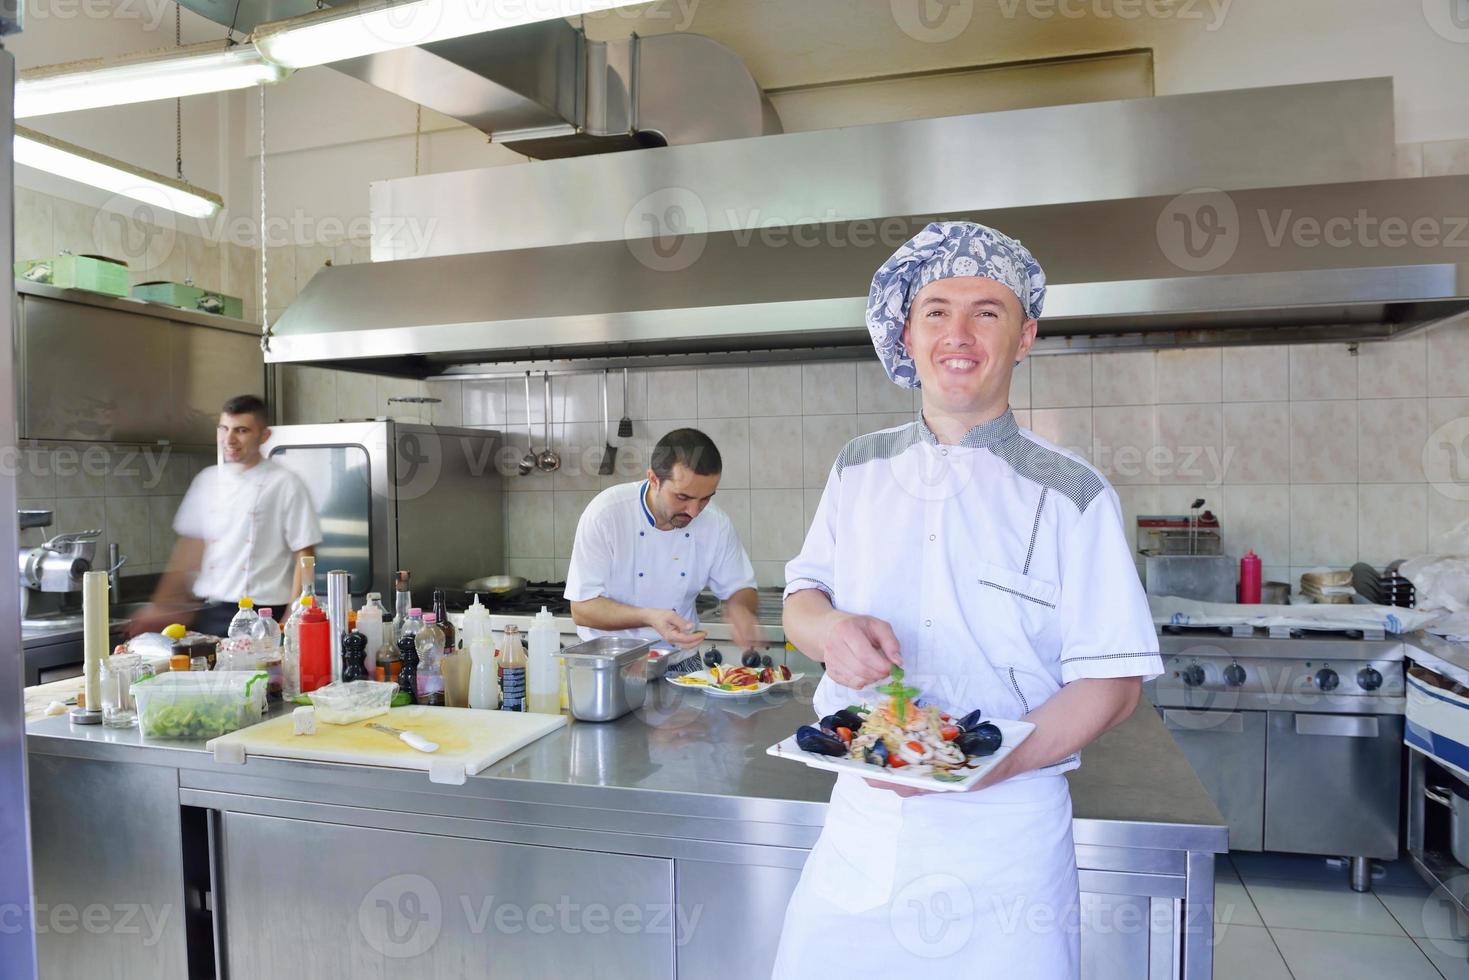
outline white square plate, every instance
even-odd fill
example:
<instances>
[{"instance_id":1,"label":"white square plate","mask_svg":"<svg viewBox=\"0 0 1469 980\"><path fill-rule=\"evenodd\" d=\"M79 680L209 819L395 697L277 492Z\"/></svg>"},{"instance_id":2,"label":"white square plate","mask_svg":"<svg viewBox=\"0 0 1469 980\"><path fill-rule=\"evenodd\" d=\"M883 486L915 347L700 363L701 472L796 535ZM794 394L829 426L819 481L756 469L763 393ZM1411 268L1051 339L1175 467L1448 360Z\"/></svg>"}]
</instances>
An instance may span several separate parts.
<instances>
[{"instance_id":1,"label":"white square plate","mask_svg":"<svg viewBox=\"0 0 1469 980\"><path fill-rule=\"evenodd\" d=\"M665 675L664 680L676 687L686 690L699 691L711 697L734 698L745 698L757 696L773 689L778 689L790 686L803 678L804 673L793 673L790 679L758 684L757 689L740 691L724 690L713 686L711 676L708 670L702 670L683 675ZM702 684L682 679L686 677L705 681Z\"/></svg>"},{"instance_id":2,"label":"white square plate","mask_svg":"<svg viewBox=\"0 0 1469 980\"><path fill-rule=\"evenodd\" d=\"M857 760L821 755L804 751L797 746L794 734L766 750L766 754L803 763L811 767L841 773L848 773L899 785L931 791L966 791L980 779L989 768L1012 752L1036 728L1033 724L1025 721L985 718L1000 729L1002 734L1002 745L993 755L977 760L972 760L962 781L952 782L935 779L932 774L909 774L903 769L882 768ZM956 773L967 770L950 770Z\"/></svg>"}]
</instances>

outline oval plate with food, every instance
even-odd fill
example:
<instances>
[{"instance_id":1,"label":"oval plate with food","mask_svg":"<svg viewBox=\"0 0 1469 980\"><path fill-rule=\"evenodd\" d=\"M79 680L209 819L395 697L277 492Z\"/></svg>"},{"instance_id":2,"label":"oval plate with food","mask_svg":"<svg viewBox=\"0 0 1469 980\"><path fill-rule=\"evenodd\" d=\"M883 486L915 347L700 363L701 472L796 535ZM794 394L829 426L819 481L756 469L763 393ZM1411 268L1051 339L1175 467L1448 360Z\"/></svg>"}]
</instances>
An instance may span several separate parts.
<instances>
[{"instance_id":1,"label":"oval plate with food","mask_svg":"<svg viewBox=\"0 0 1469 980\"><path fill-rule=\"evenodd\" d=\"M789 668L780 665L770 668L755 668L717 665L711 668L680 675L666 675L665 680L677 686L698 690L712 697L740 698L758 695L772 689L787 687L802 678L804 674L790 672ZM761 679L769 671L768 679Z\"/></svg>"}]
</instances>

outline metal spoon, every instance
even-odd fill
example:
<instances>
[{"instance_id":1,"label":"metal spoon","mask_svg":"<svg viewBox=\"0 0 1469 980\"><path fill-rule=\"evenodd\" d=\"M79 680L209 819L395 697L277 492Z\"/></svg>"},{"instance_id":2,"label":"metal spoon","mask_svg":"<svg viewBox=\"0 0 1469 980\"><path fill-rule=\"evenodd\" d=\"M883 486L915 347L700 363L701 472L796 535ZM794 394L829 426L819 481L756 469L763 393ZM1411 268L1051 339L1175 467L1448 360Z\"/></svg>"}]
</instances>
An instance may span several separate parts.
<instances>
[{"instance_id":1,"label":"metal spoon","mask_svg":"<svg viewBox=\"0 0 1469 980\"><path fill-rule=\"evenodd\" d=\"M530 372L527 370L525 378L525 405L528 448L526 453L519 462L518 466L519 474L523 476L528 475L537 465L538 461L533 444L533 435L531 415Z\"/></svg>"},{"instance_id":2,"label":"metal spoon","mask_svg":"<svg viewBox=\"0 0 1469 980\"><path fill-rule=\"evenodd\" d=\"M548 372L543 372L543 392L545 412L546 440L546 448L542 451L537 460L537 467L544 472L551 472L559 469L561 462L560 456L552 447L552 412L551 385Z\"/></svg>"}]
</instances>

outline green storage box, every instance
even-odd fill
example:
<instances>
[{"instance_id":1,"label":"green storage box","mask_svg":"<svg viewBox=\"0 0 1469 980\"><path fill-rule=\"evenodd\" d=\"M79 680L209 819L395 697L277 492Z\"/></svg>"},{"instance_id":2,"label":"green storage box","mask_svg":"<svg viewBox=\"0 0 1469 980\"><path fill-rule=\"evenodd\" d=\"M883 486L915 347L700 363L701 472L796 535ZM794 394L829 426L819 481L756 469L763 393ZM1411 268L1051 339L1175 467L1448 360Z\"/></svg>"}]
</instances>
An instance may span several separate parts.
<instances>
[{"instance_id":1,"label":"green storage box","mask_svg":"<svg viewBox=\"0 0 1469 980\"><path fill-rule=\"evenodd\" d=\"M15 273L18 278L65 288L83 289L123 297L129 294L127 265L104 256L64 254L59 256L42 259L21 260L15 263Z\"/></svg>"},{"instance_id":2,"label":"green storage box","mask_svg":"<svg viewBox=\"0 0 1469 980\"><path fill-rule=\"evenodd\" d=\"M243 305L241 299L213 291L205 290L189 283L177 283L162 281L139 283L131 289L133 297L185 309L217 314L238 319L243 318Z\"/></svg>"}]
</instances>

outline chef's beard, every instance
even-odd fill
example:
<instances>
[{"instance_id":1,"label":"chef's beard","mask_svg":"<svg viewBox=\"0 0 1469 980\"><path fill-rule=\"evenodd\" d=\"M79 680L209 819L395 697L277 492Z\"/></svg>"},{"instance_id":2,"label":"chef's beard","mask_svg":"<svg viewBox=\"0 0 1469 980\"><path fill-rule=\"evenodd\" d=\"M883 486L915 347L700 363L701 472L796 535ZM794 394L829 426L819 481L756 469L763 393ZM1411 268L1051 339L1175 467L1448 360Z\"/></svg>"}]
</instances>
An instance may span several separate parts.
<instances>
[{"instance_id":1,"label":"chef's beard","mask_svg":"<svg viewBox=\"0 0 1469 980\"><path fill-rule=\"evenodd\" d=\"M679 515L672 518L671 523L680 527L686 526L691 522L692 518L685 515Z\"/></svg>"}]
</instances>

